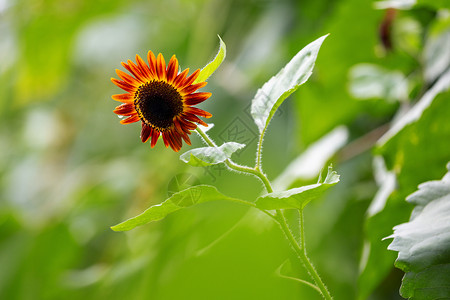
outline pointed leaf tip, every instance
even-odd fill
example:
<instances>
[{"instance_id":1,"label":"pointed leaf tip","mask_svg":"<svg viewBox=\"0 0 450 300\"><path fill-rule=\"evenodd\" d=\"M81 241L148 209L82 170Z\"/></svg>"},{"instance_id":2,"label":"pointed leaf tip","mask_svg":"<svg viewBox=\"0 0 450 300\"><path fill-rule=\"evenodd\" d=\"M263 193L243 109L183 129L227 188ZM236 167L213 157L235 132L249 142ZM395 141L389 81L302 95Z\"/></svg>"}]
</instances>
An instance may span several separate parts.
<instances>
[{"instance_id":1,"label":"pointed leaf tip","mask_svg":"<svg viewBox=\"0 0 450 300\"><path fill-rule=\"evenodd\" d=\"M260 134L263 134L277 109L288 96L298 89L298 87L308 80L311 75L320 48L324 40L329 34L321 37L309 44L297 53L286 65L280 72L264 84L262 88L258 90L252 102L251 109L251 114L259 130Z\"/></svg>"},{"instance_id":2,"label":"pointed leaf tip","mask_svg":"<svg viewBox=\"0 0 450 300\"><path fill-rule=\"evenodd\" d=\"M323 182L291 189L286 191L276 192L267 194L258 198L256 202L257 207L265 210L284 209L303 209L309 202L322 196L325 191L339 182L339 175L329 165L327 175Z\"/></svg>"},{"instance_id":3,"label":"pointed leaf tip","mask_svg":"<svg viewBox=\"0 0 450 300\"><path fill-rule=\"evenodd\" d=\"M201 70L199 75L193 84L194 84L205 81L209 78L222 63L224 60L226 56L226 46L222 39L218 35L220 44L219 50L214 59L209 63Z\"/></svg>"}]
</instances>

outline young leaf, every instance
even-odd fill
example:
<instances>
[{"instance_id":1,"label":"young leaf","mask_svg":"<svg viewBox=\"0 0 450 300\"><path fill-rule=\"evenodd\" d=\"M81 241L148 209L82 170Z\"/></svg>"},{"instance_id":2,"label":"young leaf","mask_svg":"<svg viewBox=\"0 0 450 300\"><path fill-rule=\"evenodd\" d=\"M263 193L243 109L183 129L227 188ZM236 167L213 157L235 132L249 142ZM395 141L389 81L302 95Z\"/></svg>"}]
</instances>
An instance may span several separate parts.
<instances>
[{"instance_id":1,"label":"young leaf","mask_svg":"<svg viewBox=\"0 0 450 300\"><path fill-rule=\"evenodd\" d=\"M292 59L279 73L264 84L262 88L258 90L252 102L251 109L251 114L259 130L260 134L263 134L275 112L285 99L297 89L302 84L308 80L312 72L320 47L327 35L325 35L316 40L305 47L299 52Z\"/></svg>"},{"instance_id":2,"label":"young leaf","mask_svg":"<svg viewBox=\"0 0 450 300\"><path fill-rule=\"evenodd\" d=\"M244 201L226 196L219 192L215 187L207 185L197 185L174 194L162 203L152 206L139 215L129 219L117 225L111 227L112 230L117 231L127 231L139 226L146 224L153 221L161 220L169 214L178 210L198 204L211 201L220 200L225 200L239 202L244 202Z\"/></svg>"},{"instance_id":3,"label":"young leaf","mask_svg":"<svg viewBox=\"0 0 450 300\"><path fill-rule=\"evenodd\" d=\"M183 153L180 157L181 160L193 166L207 166L216 164L221 163L230 158L232 154L236 151L245 147L245 145L233 142L228 142L218 147L205 147L193 149Z\"/></svg>"},{"instance_id":4,"label":"young leaf","mask_svg":"<svg viewBox=\"0 0 450 300\"><path fill-rule=\"evenodd\" d=\"M339 182L339 176L337 172L333 171L331 166L329 166L327 175L324 181L319 183L292 189L286 191L270 193L260 197L256 201L256 206L261 209L269 210L278 209L302 209L311 201L321 196L329 187L333 186Z\"/></svg>"},{"instance_id":5,"label":"young leaf","mask_svg":"<svg viewBox=\"0 0 450 300\"><path fill-rule=\"evenodd\" d=\"M226 56L226 45L218 35L220 42L220 47L218 52L213 60L209 63L201 70L199 75L193 84L195 84L201 82L206 81L222 63Z\"/></svg>"},{"instance_id":6,"label":"young leaf","mask_svg":"<svg viewBox=\"0 0 450 300\"><path fill-rule=\"evenodd\" d=\"M394 233L387 238L395 238L387 249L398 251L398 257L395 265L406 273L403 279L400 292L403 297L417 299L444 299L450 295L450 162L447 166L448 171L442 180L425 182L419 186L419 190L409 196L406 200L416 205L409 222L394 227Z\"/></svg>"}]
</instances>

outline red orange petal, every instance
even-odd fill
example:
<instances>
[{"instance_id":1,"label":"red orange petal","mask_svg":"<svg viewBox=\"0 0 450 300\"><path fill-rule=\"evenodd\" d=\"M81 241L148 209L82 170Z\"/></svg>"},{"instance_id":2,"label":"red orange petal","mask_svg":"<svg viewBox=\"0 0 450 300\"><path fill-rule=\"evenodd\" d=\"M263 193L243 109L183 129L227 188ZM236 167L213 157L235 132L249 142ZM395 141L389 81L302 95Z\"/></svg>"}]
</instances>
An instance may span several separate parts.
<instances>
[{"instance_id":1,"label":"red orange petal","mask_svg":"<svg viewBox=\"0 0 450 300\"><path fill-rule=\"evenodd\" d=\"M178 60L177 60L175 55L173 55L170 60L168 64L167 71L167 79L168 83L172 83L173 81L176 77L178 70Z\"/></svg>"},{"instance_id":2,"label":"red orange petal","mask_svg":"<svg viewBox=\"0 0 450 300\"><path fill-rule=\"evenodd\" d=\"M177 88L181 85L182 85L188 72L189 72L189 68L187 68L177 76L173 82L173 85Z\"/></svg>"},{"instance_id":3,"label":"red orange petal","mask_svg":"<svg viewBox=\"0 0 450 300\"><path fill-rule=\"evenodd\" d=\"M167 132L163 132L161 133L162 137L162 138L166 148L168 148L170 143L169 142L168 135L167 137Z\"/></svg>"},{"instance_id":4,"label":"red orange petal","mask_svg":"<svg viewBox=\"0 0 450 300\"><path fill-rule=\"evenodd\" d=\"M209 98L212 94L207 92L200 92L196 93L190 94L184 96L184 103L187 105L196 105L204 101Z\"/></svg>"},{"instance_id":5,"label":"red orange petal","mask_svg":"<svg viewBox=\"0 0 450 300\"><path fill-rule=\"evenodd\" d=\"M203 117L208 118L212 117L212 114L201 109L194 107L188 107L187 109L186 107L186 112L192 113L198 116L199 116Z\"/></svg>"},{"instance_id":6,"label":"red orange petal","mask_svg":"<svg viewBox=\"0 0 450 300\"><path fill-rule=\"evenodd\" d=\"M156 58L152 51L149 51L147 55L147 57L149 65L149 69L150 71L153 75L153 77L157 77L156 68Z\"/></svg>"},{"instance_id":7,"label":"red orange petal","mask_svg":"<svg viewBox=\"0 0 450 300\"><path fill-rule=\"evenodd\" d=\"M156 65L156 69L158 77L161 80L166 80L166 66L164 58L162 54L160 52L157 57Z\"/></svg>"},{"instance_id":8,"label":"red orange petal","mask_svg":"<svg viewBox=\"0 0 450 300\"><path fill-rule=\"evenodd\" d=\"M183 129L186 128L189 130L194 130L198 127L197 126L196 124L191 122L191 121L183 119L184 118L180 118L178 119L181 124Z\"/></svg>"},{"instance_id":9,"label":"red orange petal","mask_svg":"<svg viewBox=\"0 0 450 300\"><path fill-rule=\"evenodd\" d=\"M198 123L204 126L208 126L207 124L195 115L190 113L186 113L182 116L185 116L183 117L189 121Z\"/></svg>"},{"instance_id":10,"label":"red orange petal","mask_svg":"<svg viewBox=\"0 0 450 300\"><path fill-rule=\"evenodd\" d=\"M128 124L133 123L139 121L140 121L140 119L138 115L139 114L134 114L136 115L133 115L127 118L120 121L121 124Z\"/></svg>"},{"instance_id":11,"label":"red orange petal","mask_svg":"<svg viewBox=\"0 0 450 300\"><path fill-rule=\"evenodd\" d=\"M139 72L135 72L127 63L123 62L121 62L122 66L130 72L138 81L142 82L146 82L146 79Z\"/></svg>"},{"instance_id":12,"label":"red orange petal","mask_svg":"<svg viewBox=\"0 0 450 300\"><path fill-rule=\"evenodd\" d=\"M136 55L136 61L140 71L141 71L142 75L143 73L147 79L151 80L151 78L153 78L149 69L145 62L142 59L139 55Z\"/></svg>"},{"instance_id":13,"label":"red orange petal","mask_svg":"<svg viewBox=\"0 0 450 300\"><path fill-rule=\"evenodd\" d=\"M144 123L142 123L142 127L140 137L143 143L147 142L150 137L152 132L152 128Z\"/></svg>"},{"instance_id":14,"label":"red orange petal","mask_svg":"<svg viewBox=\"0 0 450 300\"><path fill-rule=\"evenodd\" d=\"M185 95L190 94L196 91L196 90L201 88L207 85L207 82L199 82L201 83L194 84L186 87L180 91L180 93Z\"/></svg>"},{"instance_id":15,"label":"red orange petal","mask_svg":"<svg viewBox=\"0 0 450 300\"><path fill-rule=\"evenodd\" d=\"M113 112L119 115L128 116L135 114L136 114L136 112L134 104L130 103L127 103L117 106Z\"/></svg>"},{"instance_id":16,"label":"red orange petal","mask_svg":"<svg viewBox=\"0 0 450 300\"><path fill-rule=\"evenodd\" d=\"M133 95L129 93L124 93L126 94L118 94L112 95L112 99L120 102L127 103L133 103L134 99L134 97Z\"/></svg>"},{"instance_id":17,"label":"red orange petal","mask_svg":"<svg viewBox=\"0 0 450 300\"><path fill-rule=\"evenodd\" d=\"M119 77L124 81L132 85L137 87L138 86L141 84L137 79L133 77L118 69L116 69L116 72Z\"/></svg>"},{"instance_id":18,"label":"red orange petal","mask_svg":"<svg viewBox=\"0 0 450 300\"><path fill-rule=\"evenodd\" d=\"M184 133L182 134L180 134L180 135L186 143L186 144L191 145L191 142L189 137L188 134Z\"/></svg>"},{"instance_id":19,"label":"red orange petal","mask_svg":"<svg viewBox=\"0 0 450 300\"><path fill-rule=\"evenodd\" d=\"M181 137L173 130L170 130L167 132L170 144L172 148L175 152L177 152L181 149L182 145Z\"/></svg>"},{"instance_id":20,"label":"red orange petal","mask_svg":"<svg viewBox=\"0 0 450 300\"><path fill-rule=\"evenodd\" d=\"M151 148L153 148L155 146L160 135L160 132L158 130L154 129L152 129L151 140Z\"/></svg>"},{"instance_id":21,"label":"red orange petal","mask_svg":"<svg viewBox=\"0 0 450 300\"><path fill-rule=\"evenodd\" d=\"M124 81L113 78L111 78L111 81L119 87L128 92L134 92L136 89L137 88L132 85L131 85Z\"/></svg>"},{"instance_id":22,"label":"red orange petal","mask_svg":"<svg viewBox=\"0 0 450 300\"><path fill-rule=\"evenodd\" d=\"M189 86L193 83L198 76L200 72L200 69L198 69L192 73L179 87L182 88Z\"/></svg>"}]
</instances>

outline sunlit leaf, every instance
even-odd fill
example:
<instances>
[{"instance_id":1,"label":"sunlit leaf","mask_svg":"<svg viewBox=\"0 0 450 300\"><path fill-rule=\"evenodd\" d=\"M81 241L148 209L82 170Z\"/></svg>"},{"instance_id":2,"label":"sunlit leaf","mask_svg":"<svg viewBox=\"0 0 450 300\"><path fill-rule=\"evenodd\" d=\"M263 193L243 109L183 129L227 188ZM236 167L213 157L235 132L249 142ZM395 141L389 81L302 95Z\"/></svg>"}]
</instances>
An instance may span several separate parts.
<instances>
[{"instance_id":1,"label":"sunlit leaf","mask_svg":"<svg viewBox=\"0 0 450 300\"><path fill-rule=\"evenodd\" d=\"M447 70L439 79L422 97L411 109L395 122L389 130L382 136L378 142L378 146L383 146L404 129L408 125L420 119L424 111L431 105L438 94L450 89L450 70Z\"/></svg>"},{"instance_id":2,"label":"sunlit leaf","mask_svg":"<svg viewBox=\"0 0 450 300\"><path fill-rule=\"evenodd\" d=\"M289 95L293 93L300 85L307 81L311 74L320 48L327 35L325 35L316 40L305 47L299 52L292 59L279 73L264 84L262 88L257 91L256 95L252 101L251 110L251 114L261 135L264 132L277 109Z\"/></svg>"},{"instance_id":3,"label":"sunlit leaf","mask_svg":"<svg viewBox=\"0 0 450 300\"><path fill-rule=\"evenodd\" d=\"M329 188L339 182L339 176L337 172L333 171L331 166L329 166L327 175L324 181L314 184L279 192L275 192L267 194L258 198L256 202L257 207L268 210L279 209L302 209L311 201L319 197Z\"/></svg>"},{"instance_id":4,"label":"sunlit leaf","mask_svg":"<svg viewBox=\"0 0 450 300\"><path fill-rule=\"evenodd\" d=\"M222 63L226 56L226 46L225 44L219 36L220 43L220 47L218 52L213 60L209 63L201 70L199 75L195 81L194 80L194 84L197 83L202 82L207 80Z\"/></svg>"},{"instance_id":5,"label":"sunlit leaf","mask_svg":"<svg viewBox=\"0 0 450 300\"><path fill-rule=\"evenodd\" d=\"M355 98L362 99L366 99L377 98L392 101L406 100L408 96L408 82L405 77L401 72L387 70L379 66L370 64L359 64L350 69L350 87L349 85L350 92Z\"/></svg>"},{"instance_id":6,"label":"sunlit leaf","mask_svg":"<svg viewBox=\"0 0 450 300\"><path fill-rule=\"evenodd\" d=\"M425 182L419 186L419 190L409 196L406 200L411 203L416 205L409 222L394 227L394 234L387 238L395 238L387 249L398 251L398 257L396 261L396 266L406 272L400 292L403 297L417 299L444 299L450 295L450 162L447 166L448 172L442 180Z\"/></svg>"},{"instance_id":7,"label":"sunlit leaf","mask_svg":"<svg viewBox=\"0 0 450 300\"><path fill-rule=\"evenodd\" d=\"M365 262L362 266L362 271L359 278L359 299L366 299L389 273L395 260L395 253L385 250L389 242L380 240L390 234L392 226L408 221L411 207L404 199L410 194L415 191L418 184L425 181L442 176L442 167L449 159L449 148L450 124L448 120L448 113L450 109L450 92L442 93L436 96L436 91L434 86L425 95L426 102L420 101L415 105L419 105L413 113L403 121L402 125L398 127L398 131L389 138L386 143L377 150L385 159L387 171L396 173L396 182L387 184L394 184L394 190L387 200L383 202L383 207L367 220L365 225L368 242ZM436 84L444 83L445 77L442 77Z\"/></svg>"},{"instance_id":8,"label":"sunlit leaf","mask_svg":"<svg viewBox=\"0 0 450 300\"><path fill-rule=\"evenodd\" d=\"M295 183L298 179L307 180L315 178L324 167L329 159L340 149L344 146L348 139L349 133L347 128L343 126L338 126L319 140L307 148L303 153L293 160L277 178L273 182L274 191L278 191L287 189Z\"/></svg>"},{"instance_id":9,"label":"sunlit leaf","mask_svg":"<svg viewBox=\"0 0 450 300\"><path fill-rule=\"evenodd\" d=\"M238 150L243 148L246 145L233 142L228 142L218 147L205 147L193 149L183 153L180 157L181 160L193 166L207 166L216 164L221 163L230 158L232 154Z\"/></svg>"},{"instance_id":10,"label":"sunlit leaf","mask_svg":"<svg viewBox=\"0 0 450 300\"><path fill-rule=\"evenodd\" d=\"M450 45L450 16L443 14L433 25L428 32L427 40L424 49L424 63L425 67L424 74L425 78L428 82L432 82L450 66Z\"/></svg>"},{"instance_id":11,"label":"sunlit leaf","mask_svg":"<svg viewBox=\"0 0 450 300\"><path fill-rule=\"evenodd\" d=\"M117 231L127 231L139 226L149 223L149 222L161 220L169 214L181 209L189 207L201 203L219 200L223 200L243 202L242 200L237 199L226 196L219 192L215 187L206 185L197 185L174 194L162 203L152 206L139 215L129 219L117 225L111 227L112 230Z\"/></svg>"}]
</instances>

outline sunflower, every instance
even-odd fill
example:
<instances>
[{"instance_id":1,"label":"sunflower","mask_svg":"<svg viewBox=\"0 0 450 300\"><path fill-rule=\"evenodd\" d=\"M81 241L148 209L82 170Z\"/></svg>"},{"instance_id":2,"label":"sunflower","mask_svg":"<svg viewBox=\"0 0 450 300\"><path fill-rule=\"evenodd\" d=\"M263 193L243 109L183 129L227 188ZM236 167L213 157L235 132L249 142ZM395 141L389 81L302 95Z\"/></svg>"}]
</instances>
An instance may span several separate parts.
<instances>
[{"instance_id":1,"label":"sunflower","mask_svg":"<svg viewBox=\"0 0 450 300\"><path fill-rule=\"evenodd\" d=\"M116 68L116 73L122 80L111 78L112 82L128 93L112 95L112 99L123 103L115 108L114 113L127 118L120 121L121 124L128 124L141 121L142 127L140 136L143 143L151 139L150 146L154 147L160 135L166 147L170 147L177 152L182 148L182 139L189 145L191 145L189 136L192 130L197 129L197 123L206 126L208 125L198 117L211 118L211 114L194 106L204 101L210 97L211 93L195 91L205 86L207 82L194 83L201 70L197 70L187 77L189 69L179 72L179 64L174 54L166 67L164 56L160 54L156 57L150 50L147 55L148 61L148 66L140 56L136 54L136 64L130 60L121 63L124 68L130 72L132 76Z\"/></svg>"}]
</instances>

